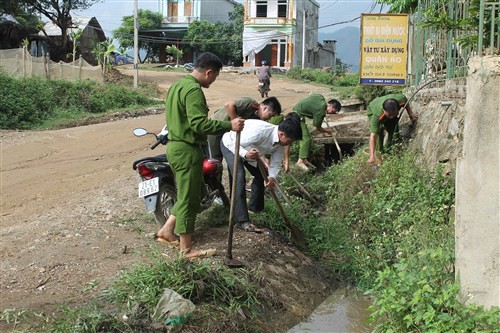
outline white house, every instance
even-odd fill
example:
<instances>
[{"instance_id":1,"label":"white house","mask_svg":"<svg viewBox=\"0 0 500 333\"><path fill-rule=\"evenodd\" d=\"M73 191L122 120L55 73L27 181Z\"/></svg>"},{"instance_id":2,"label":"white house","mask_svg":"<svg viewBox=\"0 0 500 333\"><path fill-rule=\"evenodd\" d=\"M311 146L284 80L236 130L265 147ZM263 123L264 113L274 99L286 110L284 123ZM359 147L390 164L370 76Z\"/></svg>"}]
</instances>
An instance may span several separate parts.
<instances>
[{"instance_id":1,"label":"white house","mask_svg":"<svg viewBox=\"0 0 500 333\"><path fill-rule=\"evenodd\" d=\"M318 18L319 4L314 0L244 0L245 14L244 21L243 48L244 66L259 66L262 60L266 60L272 67L291 67L295 66L316 67L315 52L318 41Z\"/></svg>"}]
</instances>

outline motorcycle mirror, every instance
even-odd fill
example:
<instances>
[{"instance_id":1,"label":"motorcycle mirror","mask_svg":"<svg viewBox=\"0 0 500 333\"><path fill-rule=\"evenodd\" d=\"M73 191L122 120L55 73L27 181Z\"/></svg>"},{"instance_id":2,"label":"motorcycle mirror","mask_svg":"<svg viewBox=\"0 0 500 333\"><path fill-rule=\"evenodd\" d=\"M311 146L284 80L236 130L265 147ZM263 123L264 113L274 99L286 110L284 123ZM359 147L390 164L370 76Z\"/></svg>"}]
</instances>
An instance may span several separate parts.
<instances>
[{"instance_id":1,"label":"motorcycle mirror","mask_svg":"<svg viewBox=\"0 0 500 333\"><path fill-rule=\"evenodd\" d=\"M145 129L141 128L135 128L133 131L133 133L134 135L140 137L138 136L142 136L148 134L148 133Z\"/></svg>"}]
</instances>

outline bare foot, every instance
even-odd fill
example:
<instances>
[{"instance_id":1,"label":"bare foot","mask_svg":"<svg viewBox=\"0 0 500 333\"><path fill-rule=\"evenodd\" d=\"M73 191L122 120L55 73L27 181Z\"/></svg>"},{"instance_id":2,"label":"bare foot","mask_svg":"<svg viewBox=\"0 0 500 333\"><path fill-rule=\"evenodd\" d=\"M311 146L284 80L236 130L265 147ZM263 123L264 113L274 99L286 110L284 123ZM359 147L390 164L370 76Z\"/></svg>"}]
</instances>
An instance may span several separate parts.
<instances>
[{"instance_id":1,"label":"bare foot","mask_svg":"<svg viewBox=\"0 0 500 333\"><path fill-rule=\"evenodd\" d=\"M174 215L170 215L163 227L157 232L157 239L159 240L163 240L167 242L178 242L177 236L174 234L174 230L176 221L176 217Z\"/></svg>"}]
</instances>

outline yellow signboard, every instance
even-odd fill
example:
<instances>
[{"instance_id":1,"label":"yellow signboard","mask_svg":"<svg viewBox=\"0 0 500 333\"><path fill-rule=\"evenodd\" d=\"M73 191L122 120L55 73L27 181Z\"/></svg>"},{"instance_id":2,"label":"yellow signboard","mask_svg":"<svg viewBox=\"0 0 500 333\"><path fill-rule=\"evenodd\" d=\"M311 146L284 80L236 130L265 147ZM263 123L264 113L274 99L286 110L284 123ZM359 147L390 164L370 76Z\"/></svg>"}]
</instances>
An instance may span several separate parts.
<instances>
[{"instance_id":1,"label":"yellow signboard","mask_svg":"<svg viewBox=\"0 0 500 333\"><path fill-rule=\"evenodd\" d=\"M408 30L408 14L362 14L361 23L361 41L360 45L361 49L360 64L360 85L405 85L407 76Z\"/></svg>"}]
</instances>

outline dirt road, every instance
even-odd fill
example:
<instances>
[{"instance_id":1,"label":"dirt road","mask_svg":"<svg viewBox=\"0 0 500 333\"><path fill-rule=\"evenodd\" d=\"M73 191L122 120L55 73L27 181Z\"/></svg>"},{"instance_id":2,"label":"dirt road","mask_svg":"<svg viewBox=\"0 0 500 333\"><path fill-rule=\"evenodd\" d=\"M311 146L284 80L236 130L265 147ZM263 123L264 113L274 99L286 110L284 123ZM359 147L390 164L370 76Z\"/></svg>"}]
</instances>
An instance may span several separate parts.
<instances>
[{"instance_id":1,"label":"dirt road","mask_svg":"<svg viewBox=\"0 0 500 333\"><path fill-rule=\"evenodd\" d=\"M0 310L12 307L43 307L66 301L78 301L82 290L93 281L107 281L115 276L119 268L138 261L139 255L134 251L149 247L152 242L145 234L156 231L154 225L142 233L134 232L132 226L120 220L129 214L143 210L143 203L137 198L136 189L138 178L131 167L133 161L150 154L151 137L137 138L132 135L132 128L143 127L157 132L164 124L164 115L155 115L52 131L1 132L1 240L0 251L2 258L0 280ZM221 73L216 82L205 92L211 111L221 108L226 101L246 96L260 100L256 83L256 78L253 74ZM278 97L287 112L298 101L312 92L321 93L330 98L329 89L273 78L271 94ZM163 91L184 74L141 71L138 79L157 82ZM122 73L131 75L133 71L124 69Z\"/></svg>"}]
</instances>

